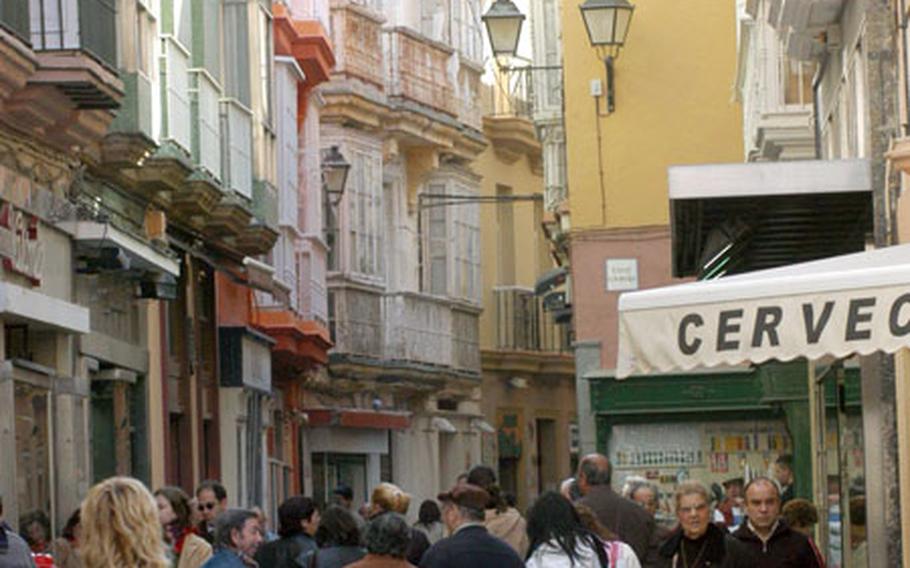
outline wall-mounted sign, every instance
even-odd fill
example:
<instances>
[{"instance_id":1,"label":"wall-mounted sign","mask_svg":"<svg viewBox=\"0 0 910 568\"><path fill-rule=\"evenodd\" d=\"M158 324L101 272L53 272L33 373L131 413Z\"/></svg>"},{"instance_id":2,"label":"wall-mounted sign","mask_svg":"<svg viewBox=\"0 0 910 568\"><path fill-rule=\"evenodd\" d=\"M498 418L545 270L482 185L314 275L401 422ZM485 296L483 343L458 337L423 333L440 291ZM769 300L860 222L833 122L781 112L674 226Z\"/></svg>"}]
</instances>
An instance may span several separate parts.
<instances>
[{"instance_id":1,"label":"wall-mounted sign","mask_svg":"<svg viewBox=\"0 0 910 568\"><path fill-rule=\"evenodd\" d=\"M39 222L37 217L24 212L16 208L8 202L0 202L0 258L2 258L4 270L25 276L34 285L40 284L43 269L44 257L44 250L38 234Z\"/></svg>"},{"instance_id":2,"label":"wall-mounted sign","mask_svg":"<svg viewBox=\"0 0 910 568\"><path fill-rule=\"evenodd\" d=\"M630 259L607 259L605 264L606 284L607 292L635 290L639 289L637 259L632 258Z\"/></svg>"}]
</instances>

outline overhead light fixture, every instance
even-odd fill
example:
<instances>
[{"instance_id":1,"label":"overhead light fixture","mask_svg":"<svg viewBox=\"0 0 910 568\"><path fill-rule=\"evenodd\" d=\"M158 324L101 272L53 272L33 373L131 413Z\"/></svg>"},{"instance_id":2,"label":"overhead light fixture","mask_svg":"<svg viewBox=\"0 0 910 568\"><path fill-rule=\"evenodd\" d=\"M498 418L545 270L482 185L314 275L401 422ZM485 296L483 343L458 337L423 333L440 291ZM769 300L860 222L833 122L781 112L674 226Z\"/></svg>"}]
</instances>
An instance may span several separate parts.
<instances>
[{"instance_id":1,"label":"overhead light fixture","mask_svg":"<svg viewBox=\"0 0 910 568\"><path fill-rule=\"evenodd\" d=\"M514 57L517 51L521 30L525 17L511 0L496 0L481 18L487 30L490 41L492 51L495 56L505 55Z\"/></svg>"}]
</instances>

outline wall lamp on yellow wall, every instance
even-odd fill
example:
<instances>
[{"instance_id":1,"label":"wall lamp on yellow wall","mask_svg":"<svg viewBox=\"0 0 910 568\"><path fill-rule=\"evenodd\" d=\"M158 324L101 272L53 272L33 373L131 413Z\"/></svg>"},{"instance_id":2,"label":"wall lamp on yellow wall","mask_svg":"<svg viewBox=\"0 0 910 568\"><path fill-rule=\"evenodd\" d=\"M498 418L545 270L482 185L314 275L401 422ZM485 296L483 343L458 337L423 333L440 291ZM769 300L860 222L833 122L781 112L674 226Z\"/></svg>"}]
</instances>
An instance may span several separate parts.
<instances>
[{"instance_id":1,"label":"wall lamp on yellow wall","mask_svg":"<svg viewBox=\"0 0 910 568\"><path fill-rule=\"evenodd\" d=\"M588 34L590 43L604 60L606 72L606 95L608 112L613 112L615 107L614 61L619 55L621 49L624 45L629 28L634 8L627 0L586 0L580 7L581 14Z\"/></svg>"}]
</instances>

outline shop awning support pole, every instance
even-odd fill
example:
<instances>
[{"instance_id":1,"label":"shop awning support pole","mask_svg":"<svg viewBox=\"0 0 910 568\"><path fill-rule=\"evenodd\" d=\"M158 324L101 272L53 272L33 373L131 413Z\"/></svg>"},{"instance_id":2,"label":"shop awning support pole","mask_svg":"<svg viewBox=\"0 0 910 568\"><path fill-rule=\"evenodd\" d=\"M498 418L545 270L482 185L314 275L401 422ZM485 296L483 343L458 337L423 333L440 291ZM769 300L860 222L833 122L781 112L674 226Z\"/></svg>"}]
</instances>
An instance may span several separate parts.
<instances>
[{"instance_id":1,"label":"shop awning support pole","mask_svg":"<svg viewBox=\"0 0 910 568\"><path fill-rule=\"evenodd\" d=\"M815 361L807 359L808 401L810 416L810 430L812 454L813 499L818 511L818 523L816 527L816 544L824 556L828 549L829 526L828 522L826 445L825 444L825 405L824 390L817 380L816 374Z\"/></svg>"}]
</instances>

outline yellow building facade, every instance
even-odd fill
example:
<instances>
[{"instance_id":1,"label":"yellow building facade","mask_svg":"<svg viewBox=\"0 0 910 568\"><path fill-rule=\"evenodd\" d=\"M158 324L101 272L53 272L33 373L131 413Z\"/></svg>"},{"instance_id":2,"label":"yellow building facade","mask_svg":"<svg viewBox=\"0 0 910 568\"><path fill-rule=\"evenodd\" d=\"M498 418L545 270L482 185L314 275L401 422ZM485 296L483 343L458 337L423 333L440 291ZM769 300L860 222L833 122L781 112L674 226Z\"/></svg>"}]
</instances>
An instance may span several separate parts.
<instances>
[{"instance_id":1,"label":"yellow building facade","mask_svg":"<svg viewBox=\"0 0 910 568\"><path fill-rule=\"evenodd\" d=\"M526 507L544 490L557 488L561 479L569 476L573 465L571 439L575 421L574 364L570 354L567 327L554 322L552 312L544 310L541 298L534 293L535 280L555 266L542 225L544 185L541 150L532 121L500 106L498 114L490 109L484 119L484 134L491 143L474 163L475 171L482 176L480 213L483 278L483 312L480 319L482 378L481 408L485 419L494 428L485 437L483 460L497 470L504 491L516 497L520 508Z\"/></svg>"},{"instance_id":2,"label":"yellow building facade","mask_svg":"<svg viewBox=\"0 0 910 568\"><path fill-rule=\"evenodd\" d=\"M581 0L569 0L562 4L563 51L568 190L571 225L569 241L579 416L583 451L594 450L594 425L586 375L611 373L616 365L617 298L622 291L663 285L671 281L671 267L667 167L675 165L742 161L742 111L733 94L736 65L736 3L699 0L684 2L636 2L626 43L614 62L615 108L608 114L606 102L606 70L603 55L590 45L580 10Z\"/></svg>"}]
</instances>

